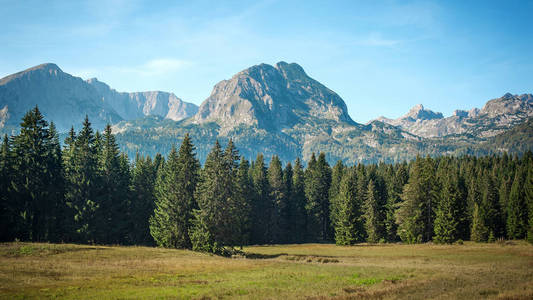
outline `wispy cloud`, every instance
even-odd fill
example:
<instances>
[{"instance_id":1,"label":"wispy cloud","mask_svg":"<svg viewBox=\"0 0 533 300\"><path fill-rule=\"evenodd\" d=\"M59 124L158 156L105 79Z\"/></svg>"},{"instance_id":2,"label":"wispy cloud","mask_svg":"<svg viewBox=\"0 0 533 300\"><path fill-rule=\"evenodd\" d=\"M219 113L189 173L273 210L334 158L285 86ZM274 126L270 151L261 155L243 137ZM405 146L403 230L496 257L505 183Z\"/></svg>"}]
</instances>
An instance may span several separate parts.
<instances>
[{"instance_id":1,"label":"wispy cloud","mask_svg":"<svg viewBox=\"0 0 533 300\"><path fill-rule=\"evenodd\" d=\"M81 69L69 71L76 76L84 78L97 77L103 74L107 75L112 74L130 75L136 77L155 77L168 75L184 69L193 64L189 61L172 58L156 58L139 65L133 66L109 66Z\"/></svg>"},{"instance_id":2,"label":"wispy cloud","mask_svg":"<svg viewBox=\"0 0 533 300\"><path fill-rule=\"evenodd\" d=\"M159 76L169 74L181 70L192 64L188 61L171 58L156 58L158 59L153 59L143 64L133 67L124 67L126 68L119 67L115 69L118 71L135 73L142 76Z\"/></svg>"},{"instance_id":3,"label":"wispy cloud","mask_svg":"<svg viewBox=\"0 0 533 300\"><path fill-rule=\"evenodd\" d=\"M382 33L371 33L367 36L359 39L355 41L355 45L374 47L391 47L397 45L401 43L401 41L399 40L385 38L380 34Z\"/></svg>"}]
</instances>

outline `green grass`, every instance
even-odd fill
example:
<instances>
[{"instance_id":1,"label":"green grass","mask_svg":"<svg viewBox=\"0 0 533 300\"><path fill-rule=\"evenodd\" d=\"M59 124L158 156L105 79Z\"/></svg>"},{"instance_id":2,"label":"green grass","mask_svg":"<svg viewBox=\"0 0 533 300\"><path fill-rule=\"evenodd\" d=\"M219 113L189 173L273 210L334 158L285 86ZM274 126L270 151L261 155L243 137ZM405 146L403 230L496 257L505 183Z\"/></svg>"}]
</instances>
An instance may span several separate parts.
<instances>
[{"instance_id":1,"label":"green grass","mask_svg":"<svg viewBox=\"0 0 533 300\"><path fill-rule=\"evenodd\" d=\"M437 298L482 299L491 298L514 299L533 299L533 247L523 242L512 242L501 244L479 244L467 242L463 245L397 245L391 244L344 247L326 244L280 245L246 247L247 257L226 258L188 251L142 247L114 247L86 245L13 243L0 244L0 298L11 299L36 298L103 299L155 298L162 299L240 298L245 299L341 299L364 298L370 299L409 298L418 299Z\"/></svg>"}]
</instances>

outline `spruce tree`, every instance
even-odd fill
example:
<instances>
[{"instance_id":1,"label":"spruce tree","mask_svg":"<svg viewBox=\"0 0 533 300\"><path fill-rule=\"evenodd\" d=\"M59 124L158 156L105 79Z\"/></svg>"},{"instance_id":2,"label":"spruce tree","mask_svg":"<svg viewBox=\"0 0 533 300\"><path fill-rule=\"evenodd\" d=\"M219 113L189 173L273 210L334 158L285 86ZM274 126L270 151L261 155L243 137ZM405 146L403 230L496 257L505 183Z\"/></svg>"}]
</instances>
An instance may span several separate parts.
<instances>
[{"instance_id":1,"label":"spruce tree","mask_svg":"<svg viewBox=\"0 0 533 300\"><path fill-rule=\"evenodd\" d=\"M52 215L47 225L49 234L48 240L53 242L64 241L68 239L68 235L64 234L68 232L68 228L66 220L69 216L67 213L67 206L64 197L65 189L62 152L58 134L54 123L52 121L49 126L48 165L48 173L50 182L49 189L49 195L51 206L51 213Z\"/></svg>"},{"instance_id":2,"label":"spruce tree","mask_svg":"<svg viewBox=\"0 0 533 300\"><path fill-rule=\"evenodd\" d=\"M397 225L395 219L395 213L397 206L401 201L400 195L401 195L403 187L407 182L408 178L408 174L407 169L405 164L399 164L399 165L396 171L392 170L390 172L394 172L391 176L389 180L386 203L385 212L384 228L386 240L389 242L393 242L397 241L398 237L397 230Z\"/></svg>"},{"instance_id":3,"label":"spruce tree","mask_svg":"<svg viewBox=\"0 0 533 300\"><path fill-rule=\"evenodd\" d=\"M67 159L65 169L66 191L65 197L68 204L73 210L73 230L75 235L74 240L81 242L96 242L96 212L98 207L97 200L100 184L100 175L98 171L98 163L97 154L98 150L92 128L87 116L86 116L81 130L74 141L71 154L66 154Z\"/></svg>"},{"instance_id":4,"label":"spruce tree","mask_svg":"<svg viewBox=\"0 0 533 300\"><path fill-rule=\"evenodd\" d=\"M35 108L26 113L22 120L20 134L14 137L13 143L14 167L13 187L14 191L13 197L18 203L19 209L18 213L22 216L21 233L21 238L33 241L46 241L49 237L49 222L53 224L53 208L55 204L50 194L50 185L53 184L49 175L50 169L50 134L48 128L48 124L39 110L37 106Z\"/></svg>"},{"instance_id":5,"label":"spruce tree","mask_svg":"<svg viewBox=\"0 0 533 300\"><path fill-rule=\"evenodd\" d=\"M434 241L438 243L452 243L458 239L459 213L456 209L459 201L459 194L457 190L456 178L451 178L453 174L447 174L447 176L443 177L442 187L440 195L440 199L436 213L434 229L435 231ZM449 173L452 170L448 169Z\"/></svg>"},{"instance_id":6,"label":"spruce tree","mask_svg":"<svg viewBox=\"0 0 533 300\"><path fill-rule=\"evenodd\" d=\"M344 164L339 159L332 169L331 184L329 192L330 212L330 225L331 231L330 236L334 236L334 232L335 232L334 228L337 221L338 216L340 208L339 198L338 196L340 188L340 184L342 179L345 168Z\"/></svg>"},{"instance_id":7,"label":"spruce tree","mask_svg":"<svg viewBox=\"0 0 533 300\"><path fill-rule=\"evenodd\" d=\"M487 241L489 234L489 230L485 224L484 219L483 213L480 209L479 205L476 202L474 205L474 210L472 218L471 240L474 241L479 242L483 242Z\"/></svg>"},{"instance_id":8,"label":"spruce tree","mask_svg":"<svg viewBox=\"0 0 533 300\"><path fill-rule=\"evenodd\" d=\"M13 164L10 141L6 133L3 139L0 149L0 241L4 242L7 241L11 241L16 238L18 234L16 225L20 223L19 219L18 210L14 197L11 194L11 190L10 186L14 175L13 170Z\"/></svg>"},{"instance_id":9,"label":"spruce tree","mask_svg":"<svg viewBox=\"0 0 533 300\"><path fill-rule=\"evenodd\" d=\"M273 207L269 195L269 186L266 167L265 166L264 159L262 154L258 154L251 171L254 191L254 198L252 204L252 219L253 219L251 231L252 232L251 241L254 244L260 244L267 243L271 235L269 225L270 216L272 215Z\"/></svg>"},{"instance_id":10,"label":"spruce tree","mask_svg":"<svg viewBox=\"0 0 533 300\"><path fill-rule=\"evenodd\" d=\"M364 220L362 216L362 207L363 203L357 194L357 176L354 168L350 168L345 171L339 186L338 199L339 208L335 226L335 241L337 245L351 245L364 240Z\"/></svg>"},{"instance_id":11,"label":"spruce tree","mask_svg":"<svg viewBox=\"0 0 533 300\"><path fill-rule=\"evenodd\" d=\"M525 237L527 225L527 207L525 201L524 184L525 170L520 166L516 171L510 192L507 210L507 236L511 239L520 239Z\"/></svg>"},{"instance_id":12,"label":"spruce tree","mask_svg":"<svg viewBox=\"0 0 533 300\"><path fill-rule=\"evenodd\" d=\"M523 162L527 164L527 175L524 188L525 192L526 202L528 206L528 225L527 238L528 242L533 243L533 158L529 158Z\"/></svg>"},{"instance_id":13,"label":"spruce tree","mask_svg":"<svg viewBox=\"0 0 533 300\"><path fill-rule=\"evenodd\" d=\"M270 166L267 171L270 190L270 198L274 208L270 217L269 225L272 230L272 235L269 237L270 243L286 243L288 239L287 235L288 229L288 214L289 206L288 208L287 188L283 179L283 174L280 160L275 154L271 160Z\"/></svg>"},{"instance_id":14,"label":"spruce tree","mask_svg":"<svg viewBox=\"0 0 533 300\"><path fill-rule=\"evenodd\" d=\"M149 222L150 216L153 214L155 206L155 182L157 174L156 168L150 157L142 157L137 152L132 173L132 182L131 187L132 193L130 211L130 226L131 230L130 235L130 239L133 244L142 245L154 245L154 240L150 233Z\"/></svg>"},{"instance_id":15,"label":"spruce tree","mask_svg":"<svg viewBox=\"0 0 533 300\"><path fill-rule=\"evenodd\" d=\"M192 244L189 236L192 226L193 210L198 207L195 197L195 191L197 187L198 179L199 162L195 157L195 148L190 139L187 133L177 154L175 147L173 147L163 168L157 179L155 186L155 194L156 200L154 213L150 219L150 231L153 238L159 246L171 248L191 248Z\"/></svg>"},{"instance_id":16,"label":"spruce tree","mask_svg":"<svg viewBox=\"0 0 533 300\"><path fill-rule=\"evenodd\" d=\"M130 176L128 166L121 166L120 152L109 124L108 124L101 139L101 149L99 155L99 166L100 180L101 184L99 188L97 223L98 237L99 241L109 244L113 244L124 243L128 234L129 220L128 212L129 206L129 194Z\"/></svg>"},{"instance_id":17,"label":"spruce tree","mask_svg":"<svg viewBox=\"0 0 533 300\"><path fill-rule=\"evenodd\" d=\"M231 140L223 153L217 140L215 145L207 157L204 168L201 173L201 178L196 193L199 209L194 212L194 225L190 232L193 248L194 250L219 252L224 250L224 246L233 247L241 243L242 239L240 230L239 213L237 213L241 205L240 193L236 184L236 177L238 165L236 161L239 156Z\"/></svg>"},{"instance_id":18,"label":"spruce tree","mask_svg":"<svg viewBox=\"0 0 533 300\"><path fill-rule=\"evenodd\" d=\"M300 243L305 241L306 221L306 211L305 207L306 203L305 192L305 177L303 167L299 158L296 158L293 170L291 199L289 202L291 209L290 208L291 215L289 219L290 237L290 242Z\"/></svg>"},{"instance_id":19,"label":"spruce tree","mask_svg":"<svg viewBox=\"0 0 533 300\"><path fill-rule=\"evenodd\" d=\"M417 157L413 163L410 176L408 182L404 187L401 197L403 201L400 203L396 214L398 227L398 234L403 242L413 243L429 241L433 235L433 227L435 196L435 183L434 170L431 158L425 158Z\"/></svg>"},{"instance_id":20,"label":"spruce tree","mask_svg":"<svg viewBox=\"0 0 533 300\"><path fill-rule=\"evenodd\" d=\"M365 228L367 235L367 241L371 243L377 243L381 238L381 229L380 214L378 200L378 194L373 180L371 179L368 184L365 202L364 203L364 212Z\"/></svg>"},{"instance_id":21,"label":"spruce tree","mask_svg":"<svg viewBox=\"0 0 533 300\"><path fill-rule=\"evenodd\" d=\"M308 235L311 241L326 241L330 238L329 233L330 220L329 207L329 191L331 180L331 170L326 160L324 152L321 152L317 161L313 161L314 155L312 155L306 175L306 188L305 188L307 200L306 211L307 209L307 229Z\"/></svg>"},{"instance_id":22,"label":"spruce tree","mask_svg":"<svg viewBox=\"0 0 533 300\"><path fill-rule=\"evenodd\" d=\"M252 200L254 199L253 184L250 175L250 163L242 156L238 168L236 175L236 199L237 199L235 212L237 236L238 245L243 246L249 243L251 231L251 212Z\"/></svg>"}]
</instances>

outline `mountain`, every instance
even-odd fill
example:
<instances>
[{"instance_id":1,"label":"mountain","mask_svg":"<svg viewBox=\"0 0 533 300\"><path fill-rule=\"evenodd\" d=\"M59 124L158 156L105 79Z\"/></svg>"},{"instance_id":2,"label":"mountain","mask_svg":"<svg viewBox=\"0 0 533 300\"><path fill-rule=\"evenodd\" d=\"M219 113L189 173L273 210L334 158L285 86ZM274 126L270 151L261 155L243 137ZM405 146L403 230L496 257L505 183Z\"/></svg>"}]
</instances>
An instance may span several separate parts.
<instances>
[{"instance_id":1,"label":"mountain","mask_svg":"<svg viewBox=\"0 0 533 300\"><path fill-rule=\"evenodd\" d=\"M18 126L23 115L37 104L48 120L53 120L60 131L65 131L75 124L80 124L87 113L95 127L103 127L107 123L115 123L124 119L102 100L96 90L80 78L72 76L64 72L56 64L46 63L0 79L0 106L2 119L0 124L8 128Z\"/></svg>"},{"instance_id":2,"label":"mountain","mask_svg":"<svg viewBox=\"0 0 533 300\"><path fill-rule=\"evenodd\" d=\"M272 130L277 129L290 128L306 119L318 118L324 120L331 120L342 123L354 123L348 114L345 103L337 94L307 75L300 65L280 62L273 66L266 64L257 65L242 71L233 76L230 80L224 80L216 84L211 94L201 105L198 113L194 118L195 123L200 124L211 122L216 122L225 130L229 130L241 124Z\"/></svg>"},{"instance_id":3,"label":"mountain","mask_svg":"<svg viewBox=\"0 0 533 300\"><path fill-rule=\"evenodd\" d=\"M382 117L375 120L396 126L413 134L428 138L437 137L442 137L450 135L465 134L480 137L491 137L501 133L521 123L525 122L528 118L533 116L533 94L513 95L508 93L499 98L488 101L482 109L475 108L469 111L456 110L451 117L444 118L442 114L433 112L425 109L420 104L414 107L405 115L397 119L390 119Z\"/></svg>"},{"instance_id":4,"label":"mountain","mask_svg":"<svg viewBox=\"0 0 533 300\"><path fill-rule=\"evenodd\" d=\"M362 162L397 161L410 158L417 153L426 153L437 154L440 148L433 146L429 147L422 138L404 131L397 127L379 122L366 125L355 123L347 113L346 104L340 96L306 74L302 67L294 63L279 62L274 66L263 64L253 66L238 73L228 80L224 80L215 85L211 94L201 105L197 114L189 119L173 122L159 118L149 118L141 120L120 122L113 127L117 134L117 140L130 155L134 155L137 151L152 155L158 152L167 153L172 144L180 142L185 133L189 133L197 148L198 157L203 161L217 138L224 144L231 138L242 154L248 158L254 158L259 153L264 153L267 157L276 154L286 161L301 157L307 160L313 152L325 151L330 162L342 160L348 163Z\"/></svg>"},{"instance_id":5,"label":"mountain","mask_svg":"<svg viewBox=\"0 0 533 300\"><path fill-rule=\"evenodd\" d=\"M96 129L101 129L106 123L112 123L116 138L122 150L132 157L137 153L153 155L160 153L165 155L189 133L196 147L198 159L204 160L217 139L223 144L232 139L242 155L253 160L261 152L268 158L275 154L285 161L291 161L298 157L308 160L313 152L325 152L329 163L341 160L349 164L358 163L395 162L412 159L417 155L483 155L503 151L518 153L533 149L532 94L507 95L490 101L481 109L473 109L469 112L457 110L449 118L418 105L399 119L389 119L382 117L367 124L360 124L353 121L348 114L345 102L339 95L306 74L302 67L294 63L280 62L274 65L262 64L250 67L215 85L210 95L199 107L183 101L173 94L160 91L128 93L119 92L94 78L86 81L63 72L55 64L44 64L0 79L0 132L15 132L24 113L37 104L47 119L55 122L60 131L65 132L73 125L80 126L86 113Z\"/></svg>"},{"instance_id":6,"label":"mountain","mask_svg":"<svg viewBox=\"0 0 533 300\"><path fill-rule=\"evenodd\" d=\"M128 93L124 92L118 92L104 83L99 81L95 77L86 81L95 88L104 101L109 105L126 120L131 120L140 118L151 115L161 116L161 117L177 121L190 117L196 114L199 108L194 104L185 102L172 93L159 91L139 92Z\"/></svg>"},{"instance_id":7,"label":"mountain","mask_svg":"<svg viewBox=\"0 0 533 300\"><path fill-rule=\"evenodd\" d=\"M156 115L175 120L179 120L194 115L198 109L196 105L184 102L173 94L161 92L120 93L112 89L104 83L91 79L87 81L64 72L56 64L46 63L0 79L0 131L11 133L17 130L22 117L30 109L37 105L46 118L53 121L61 132L67 131L71 126L79 127L86 114L95 128L101 129L108 123L114 124L123 120L130 120L143 117L147 115Z\"/></svg>"}]
</instances>

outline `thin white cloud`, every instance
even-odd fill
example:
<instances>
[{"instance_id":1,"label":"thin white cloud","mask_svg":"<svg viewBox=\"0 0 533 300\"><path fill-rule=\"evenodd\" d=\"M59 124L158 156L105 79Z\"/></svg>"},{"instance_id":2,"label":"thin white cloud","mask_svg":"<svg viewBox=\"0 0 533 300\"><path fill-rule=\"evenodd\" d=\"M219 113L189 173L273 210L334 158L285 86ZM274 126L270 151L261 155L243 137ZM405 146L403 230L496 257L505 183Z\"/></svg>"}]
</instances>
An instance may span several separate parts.
<instances>
[{"instance_id":1,"label":"thin white cloud","mask_svg":"<svg viewBox=\"0 0 533 300\"><path fill-rule=\"evenodd\" d=\"M184 69L185 68L191 65L191 62L183 60L171 58L156 58L136 66L107 66L91 68L77 69L72 70L68 69L65 71L79 77L87 79L87 78L110 75L117 74L124 76L132 76L133 78L140 77L155 77L168 75Z\"/></svg>"},{"instance_id":2,"label":"thin white cloud","mask_svg":"<svg viewBox=\"0 0 533 300\"><path fill-rule=\"evenodd\" d=\"M391 47L399 44L402 42L399 40L389 39L385 38L379 33L372 33L367 36L356 41L355 44L363 46L376 47Z\"/></svg>"},{"instance_id":3,"label":"thin white cloud","mask_svg":"<svg viewBox=\"0 0 533 300\"><path fill-rule=\"evenodd\" d=\"M184 60L169 58L157 58L149 61L141 65L131 68L124 68L123 71L136 73L142 76L157 76L169 74L180 70L190 65L190 62Z\"/></svg>"}]
</instances>

